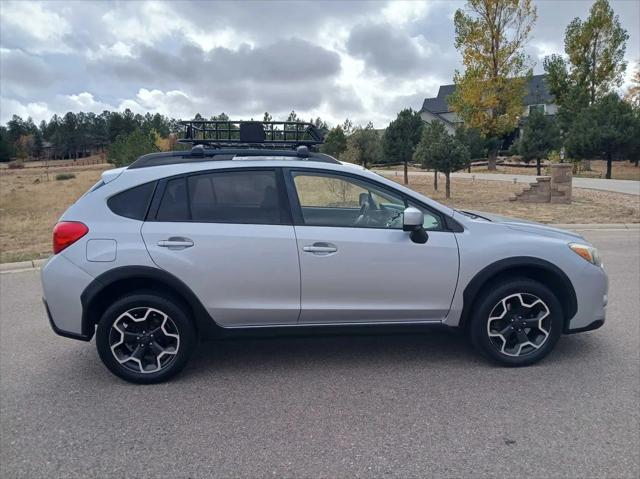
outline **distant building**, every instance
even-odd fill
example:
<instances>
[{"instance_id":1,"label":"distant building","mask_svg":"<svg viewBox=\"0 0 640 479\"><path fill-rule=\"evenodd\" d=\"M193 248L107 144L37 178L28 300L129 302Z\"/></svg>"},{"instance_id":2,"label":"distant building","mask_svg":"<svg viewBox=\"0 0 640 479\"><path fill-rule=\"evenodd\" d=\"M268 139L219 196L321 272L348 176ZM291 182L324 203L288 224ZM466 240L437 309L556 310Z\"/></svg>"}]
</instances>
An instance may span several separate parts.
<instances>
[{"instance_id":1,"label":"distant building","mask_svg":"<svg viewBox=\"0 0 640 479\"><path fill-rule=\"evenodd\" d=\"M443 123L449 133L453 134L457 126L464 122L451 110L448 103L448 97L455 91L456 85L454 84L440 86L437 97L431 98L426 98L419 113L425 122L439 121ZM546 75L533 75L527 85L527 93L524 99L523 121L529 115L530 111L537 109L541 110L548 115L555 115L558 109L553 97L549 92L544 81ZM508 137L506 143L510 143L513 139L518 137L520 128Z\"/></svg>"},{"instance_id":2,"label":"distant building","mask_svg":"<svg viewBox=\"0 0 640 479\"><path fill-rule=\"evenodd\" d=\"M50 141L43 140L42 143L42 153L41 155L43 159L51 159L53 156L53 145Z\"/></svg>"}]
</instances>

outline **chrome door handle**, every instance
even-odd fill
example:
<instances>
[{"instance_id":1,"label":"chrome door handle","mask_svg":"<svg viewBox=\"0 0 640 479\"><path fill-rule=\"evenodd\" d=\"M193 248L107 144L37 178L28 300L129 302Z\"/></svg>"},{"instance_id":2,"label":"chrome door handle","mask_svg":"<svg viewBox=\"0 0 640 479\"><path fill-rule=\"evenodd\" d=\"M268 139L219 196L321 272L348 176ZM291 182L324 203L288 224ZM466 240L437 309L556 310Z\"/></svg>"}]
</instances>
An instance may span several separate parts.
<instances>
[{"instance_id":1,"label":"chrome door handle","mask_svg":"<svg viewBox=\"0 0 640 479\"><path fill-rule=\"evenodd\" d=\"M157 243L157 246L167 248L172 250L176 250L188 248L194 246L194 242L189 238L177 237L172 237L166 240L162 240Z\"/></svg>"},{"instance_id":2,"label":"chrome door handle","mask_svg":"<svg viewBox=\"0 0 640 479\"><path fill-rule=\"evenodd\" d=\"M317 254L328 254L337 252L337 248L335 245L328 243L324 243L318 242L311 245L304 246L303 251L312 253Z\"/></svg>"}]
</instances>

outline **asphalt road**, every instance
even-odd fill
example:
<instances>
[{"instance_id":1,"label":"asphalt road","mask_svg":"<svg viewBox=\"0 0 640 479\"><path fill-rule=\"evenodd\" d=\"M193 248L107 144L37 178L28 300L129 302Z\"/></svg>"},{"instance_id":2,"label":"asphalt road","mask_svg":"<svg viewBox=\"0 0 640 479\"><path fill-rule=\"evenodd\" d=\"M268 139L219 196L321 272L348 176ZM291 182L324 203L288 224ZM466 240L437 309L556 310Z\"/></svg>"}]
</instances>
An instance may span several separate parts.
<instances>
[{"instance_id":1,"label":"asphalt road","mask_svg":"<svg viewBox=\"0 0 640 479\"><path fill-rule=\"evenodd\" d=\"M101 477L443 477L638 477L640 473L640 355L640 238L637 231L591 231L585 234L601 248L611 280L608 321L600 331L563 337L554 352L542 363L525 369L508 369L492 366L476 355L462 338L445 333L395 335L226 340L203 345L183 375L168 384L141 387L127 384L109 374L99 361L94 345L55 336L49 329L41 303L38 271L0 275L0 476L4 478Z\"/></svg>"}]
</instances>

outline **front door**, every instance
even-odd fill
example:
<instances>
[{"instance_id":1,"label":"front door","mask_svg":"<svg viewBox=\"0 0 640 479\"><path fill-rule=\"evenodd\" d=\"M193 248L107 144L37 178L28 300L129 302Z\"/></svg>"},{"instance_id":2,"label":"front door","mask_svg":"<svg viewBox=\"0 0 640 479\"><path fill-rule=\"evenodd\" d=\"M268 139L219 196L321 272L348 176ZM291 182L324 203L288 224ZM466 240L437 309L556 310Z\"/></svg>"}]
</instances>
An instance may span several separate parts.
<instances>
[{"instance_id":1,"label":"front door","mask_svg":"<svg viewBox=\"0 0 640 479\"><path fill-rule=\"evenodd\" d=\"M219 325L228 327L296 324L299 314L300 296L299 265L294 231L286 203L283 199L283 184L280 171L272 169L235 169L227 171L215 171L168 180L153 219L144 223L142 232L145 243L154 262L187 284Z\"/></svg>"},{"instance_id":2,"label":"front door","mask_svg":"<svg viewBox=\"0 0 640 479\"><path fill-rule=\"evenodd\" d=\"M444 230L442 218L439 213L409 202L403 195L384 186L351 175L305 170L287 172L297 218L295 227L301 271L301 322L318 324L339 322L344 323L413 321L439 321L444 319L449 311L458 276L458 249L454 233ZM415 244L402 229L402 212L407 205L419 207L425 214L425 224L429 237L427 244Z\"/></svg>"}]
</instances>

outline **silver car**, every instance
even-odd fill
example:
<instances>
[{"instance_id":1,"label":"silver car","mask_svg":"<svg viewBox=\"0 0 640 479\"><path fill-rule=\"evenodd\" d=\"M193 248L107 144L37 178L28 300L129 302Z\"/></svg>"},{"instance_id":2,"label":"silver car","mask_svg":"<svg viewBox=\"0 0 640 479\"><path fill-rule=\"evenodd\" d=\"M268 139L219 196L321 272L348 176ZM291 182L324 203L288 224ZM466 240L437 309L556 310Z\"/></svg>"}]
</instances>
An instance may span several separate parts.
<instances>
[{"instance_id":1,"label":"silver car","mask_svg":"<svg viewBox=\"0 0 640 479\"><path fill-rule=\"evenodd\" d=\"M477 349L496 362L510 366L530 365L550 353L562 334L593 330L604 325L608 280L596 249L579 235L538 224L486 214L456 211L361 167L336 160L295 142L290 149L201 144L189 150L145 155L127 167L105 171L100 181L64 213L54 231L54 254L42 269L44 301L52 329L61 336L88 341L95 337L100 358L112 373L132 382L149 383L165 380L181 371L200 339L256 328L321 331L322 327L423 325L454 328L468 333Z\"/></svg>"}]
</instances>

